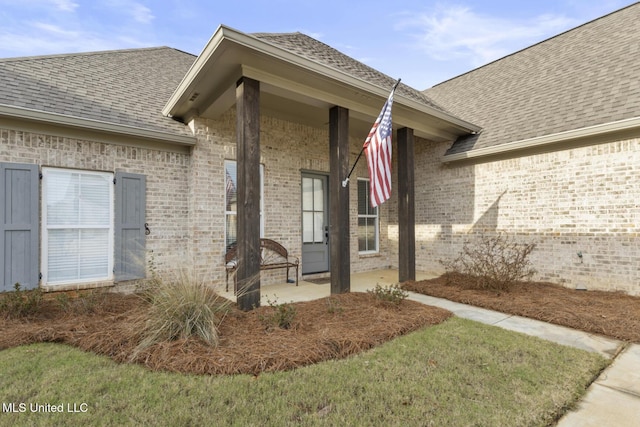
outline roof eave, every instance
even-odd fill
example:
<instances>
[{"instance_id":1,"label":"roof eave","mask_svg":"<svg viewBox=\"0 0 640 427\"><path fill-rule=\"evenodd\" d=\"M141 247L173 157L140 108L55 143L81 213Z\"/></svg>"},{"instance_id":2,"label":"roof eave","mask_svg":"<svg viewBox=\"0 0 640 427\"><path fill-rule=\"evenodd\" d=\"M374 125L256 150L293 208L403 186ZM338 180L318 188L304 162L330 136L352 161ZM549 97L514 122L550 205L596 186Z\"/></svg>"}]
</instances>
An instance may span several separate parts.
<instances>
[{"instance_id":1,"label":"roof eave","mask_svg":"<svg viewBox=\"0 0 640 427\"><path fill-rule=\"evenodd\" d=\"M174 133L153 130L113 123L42 111L7 105L0 104L0 117L7 117L24 120L43 123L72 128L94 131L111 134L138 138L185 146L193 146L196 142L196 138L191 136L174 134Z\"/></svg>"},{"instance_id":2,"label":"roof eave","mask_svg":"<svg viewBox=\"0 0 640 427\"><path fill-rule=\"evenodd\" d=\"M535 150L542 151L552 149L563 143L577 142L589 139L596 139L593 143L598 143L597 138L603 138L610 135L615 135L628 132L636 132L640 131L640 117L637 117L618 121L580 128L562 132L516 141L494 146L487 147L454 154L444 155L441 160L444 163L449 163L465 161L480 160L523 152L529 150Z\"/></svg>"}]
</instances>

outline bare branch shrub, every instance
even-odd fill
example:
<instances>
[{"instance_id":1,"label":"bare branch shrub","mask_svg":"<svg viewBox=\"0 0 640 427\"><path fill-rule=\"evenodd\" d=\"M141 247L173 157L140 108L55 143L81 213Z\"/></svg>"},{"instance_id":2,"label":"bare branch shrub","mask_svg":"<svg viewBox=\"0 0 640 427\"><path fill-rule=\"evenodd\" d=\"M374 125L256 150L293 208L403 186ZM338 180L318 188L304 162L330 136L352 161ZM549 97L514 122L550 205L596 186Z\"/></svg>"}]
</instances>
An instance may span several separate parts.
<instances>
[{"instance_id":1,"label":"bare branch shrub","mask_svg":"<svg viewBox=\"0 0 640 427\"><path fill-rule=\"evenodd\" d=\"M521 243L503 233L488 235L481 233L471 240L466 240L461 251L456 258L451 261L440 260L441 264L446 268L448 281L476 289L507 290L516 282L529 280L535 273L530 261L529 256L536 247L535 243Z\"/></svg>"}]
</instances>

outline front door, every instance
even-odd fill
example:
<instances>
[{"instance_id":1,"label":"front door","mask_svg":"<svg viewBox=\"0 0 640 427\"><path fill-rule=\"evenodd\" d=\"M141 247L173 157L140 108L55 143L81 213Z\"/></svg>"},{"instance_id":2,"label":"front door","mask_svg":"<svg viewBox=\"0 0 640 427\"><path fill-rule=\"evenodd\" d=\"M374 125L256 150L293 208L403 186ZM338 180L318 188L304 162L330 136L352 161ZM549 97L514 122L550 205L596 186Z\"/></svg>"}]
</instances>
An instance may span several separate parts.
<instances>
[{"instance_id":1,"label":"front door","mask_svg":"<svg viewBox=\"0 0 640 427\"><path fill-rule=\"evenodd\" d=\"M302 176L302 238L303 242L302 257L302 274L316 273L329 271L329 251L328 196L327 198L328 178L326 175L304 173Z\"/></svg>"}]
</instances>

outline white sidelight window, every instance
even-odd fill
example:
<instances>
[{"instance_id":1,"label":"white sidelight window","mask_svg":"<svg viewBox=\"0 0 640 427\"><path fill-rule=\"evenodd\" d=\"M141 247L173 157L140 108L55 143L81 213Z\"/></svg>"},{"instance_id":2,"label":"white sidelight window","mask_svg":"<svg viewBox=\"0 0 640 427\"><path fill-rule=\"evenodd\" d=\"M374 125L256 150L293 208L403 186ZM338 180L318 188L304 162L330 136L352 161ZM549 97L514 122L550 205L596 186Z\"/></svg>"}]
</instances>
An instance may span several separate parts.
<instances>
[{"instance_id":1,"label":"white sidelight window","mask_svg":"<svg viewBox=\"0 0 640 427\"><path fill-rule=\"evenodd\" d=\"M51 168L42 168L42 265L43 283L48 285L88 282L113 279L114 265L114 177L112 173Z\"/></svg>"},{"instance_id":2,"label":"white sidelight window","mask_svg":"<svg viewBox=\"0 0 640 427\"><path fill-rule=\"evenodd\" d=\"M224 162L225 170L225 250L227 250L236 243L237 239L237 162L232 160L228 160ZM264 169L262 163L260 166L260 237L264 237L264 214L263 216L264 207L263 203Z\"/></svg>"},{"instance_id":3,"label":"white sidelight window","mask_svg":"<svg viewBox=\"0 0 640 427\"><path fill-rule=\"evenodd\" d=\"M358 179L358 232L358 241L359 253L363 254L370 253L377 253L379 249L379 232L378 207L371 207L369 189L370 181L367 179Z\"/></svg>"}]
</instances>

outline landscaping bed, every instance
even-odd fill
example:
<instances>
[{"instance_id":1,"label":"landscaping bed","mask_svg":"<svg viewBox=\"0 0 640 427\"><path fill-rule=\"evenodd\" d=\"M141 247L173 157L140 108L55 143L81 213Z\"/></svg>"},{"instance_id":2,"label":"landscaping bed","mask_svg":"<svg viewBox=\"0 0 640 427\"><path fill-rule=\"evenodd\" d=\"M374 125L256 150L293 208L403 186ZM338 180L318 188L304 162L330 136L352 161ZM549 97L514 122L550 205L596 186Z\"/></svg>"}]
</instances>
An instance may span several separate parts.
<instances>
[{"instance_id":1,"label":"landscaping bed","mask_svg":"<svg viewBox=\"0 0 640 427\"><path fill-rule=\"evenodd\" d=\"M402 287L406 290L515 315L526 317L635 343L640 343L640 298L618 292L590 291L576 290L549 283L537 282L516 282L509 289L501 291L472 289L464 284L464 279L449 280L449 276L445 274L435 279L404 283Z\"/></svg>"},{"instance_id":2,"label":"landscaping bed","mask_svg":"<svg viewBox=\"0 0 640 427\"><path fill-rule=\"evenodd\" d=\"M331 359L342 358L369 349L393 338L426 326L438 324L452 315L449 311L406 300L397 305L377 300L373 294L357 293L342 294L312 301L290 304L296 311L289 329L274 327L264 320L274 315L277 306L264 306L249 312L241 312L232 305L219 326L219 345L214 348L193 337L158 343L139 352L132 358L134 351L140 340L140 320L150 304L139 296L104 292L69 300L62 304L58 298L47 294L36 312L25 318L11 319L0 319L0 349L38 342L53 342L69 344L91 352L108 356L119 362L136 362L151 369L198 374L257 374L270 371L287 370Z\"/></svg>"}]
</instances>

